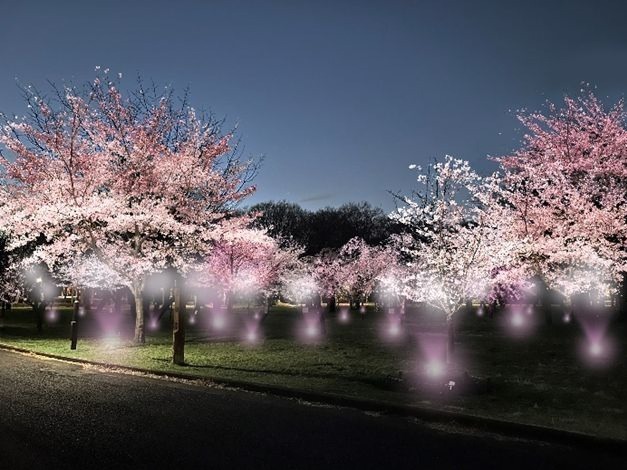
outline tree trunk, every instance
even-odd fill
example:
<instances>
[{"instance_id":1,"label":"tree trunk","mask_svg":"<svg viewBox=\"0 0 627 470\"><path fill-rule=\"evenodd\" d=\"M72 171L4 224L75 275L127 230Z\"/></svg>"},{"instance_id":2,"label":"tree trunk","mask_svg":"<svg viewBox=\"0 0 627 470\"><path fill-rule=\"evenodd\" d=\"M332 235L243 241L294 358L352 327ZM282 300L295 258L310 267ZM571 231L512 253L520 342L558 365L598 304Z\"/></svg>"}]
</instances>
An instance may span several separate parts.
<instances>
[{"instance_id":1,"label":"tree trunk","mask_svg":"<svg viewBox=\"0 0 627 470\"><path fill-rule=\"evenodd\" d=\"M618 302L619 319L624 320L627 318L627 273L623 273L622 282Z\"/></svg>"},{"instance_id":2,"label":"tree trunk","mask_svg":"<svg viewBox=\"0 0 627 470\"><path fill-rule=\"evenodd\" d=\"M452 315L447 315L447 319L446 323L447 327L447 336L446 359L446 363L451 365L452 361L452 357L455 350L455 327L453 317Z\"/></svg>"},{"instance_id":3,"label":"tree trunk","mask_svg":"<svg viewBox=\"0 0 627 470\"><path fill-rule=\"evenodd\" d=\"M336 300L335 295L331 295L328 299L327 305L328 307L329 312L335 312L337 308Z\"/></svg>"},{"instance_id":4,"label":"tree trunk","mask_svg":"<svg viewBox=\"0 0 627 470\"><path fill-rule=\"evenodd\" d=\"M543 308L545 319L545 324L549 326L553 324L552 314L551 310L551 306L546 304L541 308Z\"/></svg>"},{"instance_id":5,"label":"tree trunk","mask_svg":"<svg viewBox=\"0 0 627 470\"><path fill-rule=\"evenodd\" d=\"M172 360L175 365L184 365L185 361L184 357L185 335L185 327L184 329L186 303L185 302L180 287L174 287L174 306L172 315L173 335L173 356Z\"/></svg>"},{"instance_id":6,"label":"tree trunk","mask_svg":"<svg viewBox=\"0 0 627 470\"><path fill-rule=\"evenodd\" d=\"M92 289L88 288L84 288L80 297L83 303L83 309L84 313L86 316L91 313L92 291Z\"/></svg>"},{"instance_id":7,"label":"tree trunk","mask_svg":"<svg viewBox=\"0 0 627 470\"><path fill-rule=\"evenodd\" d=\"M143 297L143 291L141 283L137 282L133 282L133 290L135 310L135 324L134 343L145 343L145 329L144 320Z\"/></svg>"},{"instance_id":8,"label":"tree trunk","mask_svg":"<svg viewBox=\"0 0 627 470\"><path fill-rule=\"evenodd\" d=\"M36 323L37 331L41 333L43 329L43 322L44 310L45 308L43 303L38 301L35 303L33 307L35 313L36 319Z\"/></svg>"}]
</instances>

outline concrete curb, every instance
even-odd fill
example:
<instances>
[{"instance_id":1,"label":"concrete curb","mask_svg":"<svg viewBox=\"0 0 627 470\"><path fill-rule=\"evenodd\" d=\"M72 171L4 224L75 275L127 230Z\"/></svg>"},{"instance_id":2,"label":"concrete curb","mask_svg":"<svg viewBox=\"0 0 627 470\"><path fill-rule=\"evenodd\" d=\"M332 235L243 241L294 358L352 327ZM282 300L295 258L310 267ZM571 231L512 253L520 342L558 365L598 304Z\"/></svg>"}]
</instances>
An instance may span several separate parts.
<instances>
[{"instance_id":1,"label":"concrete curb","mask_svg":"<svg viewBox=\"0 0 627 470\"><path fill-rule=\"evenodd\" d=\"M158 371L103 362L73 358L52 354L36 352L23 348L0 344L0 349L74 363L96 366L161 377L204 382L208 384L216 384L248 391L264 393L282 397L299 399L322 404L352 408L364 411L404 417L413 417L424 421L462 425L472 427L487 432L492 432L511 437L530 439L598 451L605 451L627 456L627 440L600 437L582 433L536 425L520 423L460 413L408 405L404 405L350 397L329 393L314 392L278 386L264 385L239 380L201 377L183 373Z\"/></svg>"}]
</instances>

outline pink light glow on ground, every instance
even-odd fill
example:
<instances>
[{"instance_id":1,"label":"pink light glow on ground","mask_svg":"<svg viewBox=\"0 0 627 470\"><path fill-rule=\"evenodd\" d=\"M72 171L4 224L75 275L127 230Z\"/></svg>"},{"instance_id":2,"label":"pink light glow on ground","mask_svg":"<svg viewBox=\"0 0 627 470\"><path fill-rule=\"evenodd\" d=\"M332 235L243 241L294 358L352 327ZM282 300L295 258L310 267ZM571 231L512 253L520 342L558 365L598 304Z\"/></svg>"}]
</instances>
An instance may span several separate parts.
<instances>
[{"instance_id":1,"label":"pink light glow on ground","mask_svg":"<svg viewBox=\"0 0 627 470\"><path fill-rule=\"evenodd\" d=\"M348 307L342 307L340 310L338 318L341 323L348 323L350 320Z\"/></svg>"},{"instance_id":2,"label":"pink light glow on ground","mask_svg":"<svg viewBox=\"0 0 627 470\"><path fill-rule=\"evenodd\" d=\"M424 333L417 336L418 345L420 349L420 355L417 361L417 366L416 370L417 378L421 383L437 383L446 376L449 371L446 362L446 346L447 338L445 334Z\"/></svg>"},{"instance_id":3,"label":"pink light glow on ground","mask_svg":"<svg viewBox=\"0 0 627 470\"><path fill-rule=\"evenodd\" d=\"M500 321L501 325L510 336L516 338L524 338L532 335L537 325L537 321L532 314L528 313L531 306L527 306L520 304L508 304ZM533 314L533 310L531 307L531 311Z\"/></svg>"},{"instance_id":4,"label":"pink light glow on ground","mask_svg":"<svg viewBox=\"0 0 627 470\"><path fill-rule=\"evenodd\" d=\"M611 365L616 354L616 348L614 342L607 336L607 332L611 318L610 313L600 306L580 306L574 313L574 317L584 333L584 339L581 341L578 349L580 358L585 365L591 368L604 368Z\"/></svg>"},{"instance_id":5,"label":"pink light glow on ground","mask_svg":"<svg viewBox=\"0 0 627 470\"><path fill-rule=\"evenodd\" d=\"M578 355L583 364L592 369L604 369L610 367L613 363L618 351L615 343L610 337L605 337L592 340L584 337L580 342L578 348Z\"/></svg>"},{"instance_id":6,"label":"pink light glow on ground","mask_svg":"<svg viewBox=\"0 0 627 470\"><path fill-rule=\"evenodd\" d=\"M388 343L397 343L402 341L405 337L402 325L402 316L398 313L396 309L390 308L387 314L383 320L379 325L379 335L382 340Z\"/></svg>"},{"instance_id":7,"label":"pink light glow on ground","mask_svg":"<svg viewBox=\"0 0 627 470\"><path fill-rule=\"evenodd\" d=\"M45 317L47 323L57 323L59 319L59 317L58 313L55 308L50 308L46 313Z\"/></svg>"},{"instance_id":8,"label":"pink light glow on ground","mask_svg":"<svg viewBox=\"0 0 627 470\"><path fill-rule=\"evenodd\" d=\"M120 331L123 320L123 316L122 312L115 308L113 304L111 303L105 305L98 309L93 310L89 315L94 319L95 319L103 336L117 335ZM150 328L150 319L148 319L147 327Z\"/></svg>"},{"instance_id":9,"label":"pink light glow on ground","mask_svg":"<svg viewBox=\"0 0 627 470\"><path fill-rule=\"evenodd\" d=\"M315 309L309 309L303 312L303 318L299 325L297 335L301 342L308 344L317 343L323 339L323 327L322 323L323 321L322 313Z\"/></svg>"},{"instance_id":10,"label":"pink light glow on ground","mask_svg":"<svg viewBox=\"0 0 627 470\"><path fill-rule=\"evenodd\" d=\"M431 378L435 379L440 378L443 376L446 369L442 361L435 359L433 359L425 364L425 373Z\"/></svg>"},{"instance_id":11,"label":"pink light glow on ground","mask_svg":"<svg viewBox=\"0 0 627 470\"><path fill-rule=\"evenodd\" d=\"M261 316L257 311L254 314L246 319L243 328L243 341L250 345L254 345L260 343L262 340L262 331L260 322Z\"/></svg>"}]
</instances>

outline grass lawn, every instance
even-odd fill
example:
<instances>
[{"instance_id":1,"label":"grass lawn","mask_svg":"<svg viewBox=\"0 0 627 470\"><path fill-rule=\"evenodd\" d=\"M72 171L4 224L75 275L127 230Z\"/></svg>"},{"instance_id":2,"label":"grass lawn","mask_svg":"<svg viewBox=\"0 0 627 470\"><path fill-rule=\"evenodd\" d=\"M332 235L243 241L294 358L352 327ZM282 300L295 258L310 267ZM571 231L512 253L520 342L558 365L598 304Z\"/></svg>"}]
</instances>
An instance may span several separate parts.
<instances>
[{"instance_id":1,"label":"grass lawn","mask_svg":"<svg viewBox=\"0 0 627 470\"><path fill-rule=\"evenodd\" d=\"M234 334L249 315L244 312L232 315L231 330L217 331L199 316L195 324L187 324L186 366L171 365L171 339L168 317L161 320L161 328L148 332L146 346L134 346L128 339L132 334L133 320L129 314L115 315L108 312L91 313L81 320L77 351L69 350L69 308L56 308L56 318L49 318L42 333L37 333L32 311L24 305L7 312L0 333L0 343L47 353L162 371L175 371L202 377L230 379L434 408L559 428L627 440L627 363L620 347L627 336L627 325L617 322L607 330L615 345L612 363L603 367L586 367L578 348L585 334L575 321L546 326L537 314L527 315L525 322L535 325L527 336L511 335L501 324L505 314L496 315L494 319L467 314L459 317L454 377L465 371L482 380L479 389L469 393L449 392L443 381L430 379L422 372L430 349L442 345L444 326L440 316L417 309L408 310L401 336L393 342L380 331L387 315L369 308L364 316L353 312L347 324L340 323L338 313L327 316L327 336L322 340L311 343L296 341L297 329L302 317L295 309L285 306L275 308L263 322L264 340L256 345L247 344Z\"/></svg>"}]
</instances>

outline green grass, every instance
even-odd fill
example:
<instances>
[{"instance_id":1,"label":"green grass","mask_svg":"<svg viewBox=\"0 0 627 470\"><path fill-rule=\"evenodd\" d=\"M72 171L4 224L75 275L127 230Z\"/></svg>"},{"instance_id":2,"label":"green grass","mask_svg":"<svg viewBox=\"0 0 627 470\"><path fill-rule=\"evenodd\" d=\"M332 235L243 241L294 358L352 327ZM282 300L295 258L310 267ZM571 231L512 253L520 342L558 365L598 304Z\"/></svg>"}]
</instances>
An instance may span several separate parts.
<instances>
[{"instance_id":1,"label":"green grass","mask_svg":"<svg viewBox=\"0 0 627 470\"><path fill-rule=\"evenodd\" d=\"M335 316L329 316L327 338L318 344L302 344L293 339L300 316L293 308L280 307L273 310L264 323L266 340L254 348L239 341L197 326L187 325L186 366L176 366L171 363L171 343L166 318L160 331L149 332L146 346L135 346L127 337L132 334L132 317L125 315L115 331L123 332L120 337L101 339L101 326L97 318L107 318L106 313L94 314L81 321L79 347L75 352L69 349L69 309L60 309L58 322L46 325L42 334L36 333L32 312L27 308L15 308L7 314L0 332L0 343L46 353L168 372L181 372L199 377L231 379L403 404L416 405L565 429L626 440L627 365L619 350L611 366L601 369L590 369L583 366L577 354L577 345L583 334L575 324L544 326L540 321L534 334L526 338L512 339L500 328L498 320L471 316L460 317L458 328L456 360L458 371L466 370L473 376L490 379L491 387L488 391L465 395L446 393L442 386L435 391L415 372L420 364L420 349L416 337L443 332L443 325L439 316L415 310L409 311L405 331L411 331L400 343L387 344L379 338L378 327L384 315L371 310L363 317L353 313L350 324L340 325ZM626 324L615 324L610 330L616 343L625 342Z\"/></svg>"}]
</instances>

